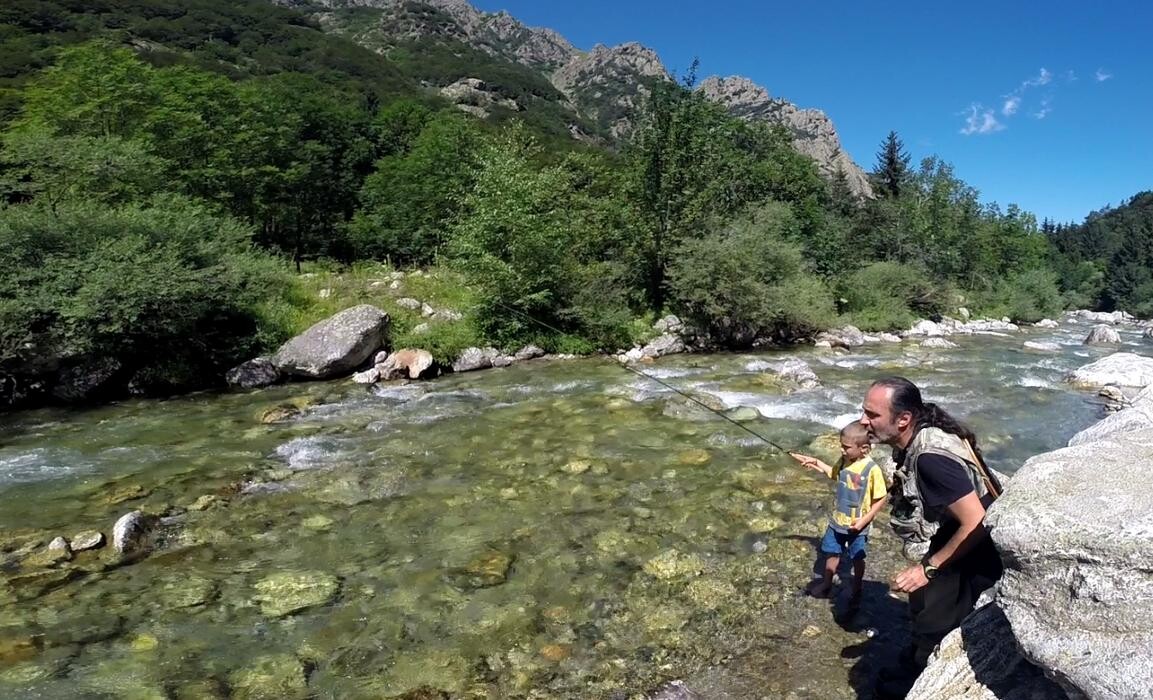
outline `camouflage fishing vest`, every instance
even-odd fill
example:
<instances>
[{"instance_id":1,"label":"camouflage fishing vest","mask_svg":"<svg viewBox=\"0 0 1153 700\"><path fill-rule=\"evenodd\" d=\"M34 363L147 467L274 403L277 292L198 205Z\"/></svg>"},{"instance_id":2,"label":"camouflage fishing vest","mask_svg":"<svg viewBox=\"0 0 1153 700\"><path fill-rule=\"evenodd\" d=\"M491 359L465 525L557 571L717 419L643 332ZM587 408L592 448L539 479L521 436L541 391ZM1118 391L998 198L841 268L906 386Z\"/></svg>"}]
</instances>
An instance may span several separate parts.
<instances>
[{"instance_id":1,"label":"camouflage fishing vest","mask_svg":"<svg viewBox=\"0 0 1153 700\"><path fill-rule=\"evenodd\" d=\"M928 508L923 502L920 479L916 467L919 456L926 454L935 454L947 457L963 465L977 495L983 499L988 493L988 488L981 476L981 472L964 441L959 437L936 428L929 427L920 430L908 447L894 475L894 482L890 491L891 505L890 522L894 532L903 540L905 556L913 561L920 561L928 551L930 540L939 528L945 508Z\"/></svg>"}]
</instances>

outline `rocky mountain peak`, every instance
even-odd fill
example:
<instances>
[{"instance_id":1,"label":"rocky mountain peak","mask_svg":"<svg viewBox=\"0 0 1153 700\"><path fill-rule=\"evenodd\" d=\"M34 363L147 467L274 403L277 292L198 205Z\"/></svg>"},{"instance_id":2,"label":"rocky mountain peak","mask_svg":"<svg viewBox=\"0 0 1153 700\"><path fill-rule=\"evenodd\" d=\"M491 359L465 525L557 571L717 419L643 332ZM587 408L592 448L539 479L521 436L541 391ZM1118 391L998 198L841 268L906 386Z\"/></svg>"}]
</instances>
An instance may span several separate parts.
<instances>
[{"instance_id":1,"label":"rocky mountain peak","mask_svg":"<svg viewBox=\"0 0 1153 700\"><path fill-rule=\"evenodd\" d=\"M711 100L722 105L734 115L744 119L782 125L790 132L794 149L816 161L820 173L829 179L836 176L839 171L843 173L851 190L860 197L872 197L872 190L867 176L843 149L833 123L824 112L814 109L801 109L786 100L773 98L765 88L742 76L712 77L703 80L698 89Z\"/></svg>"}]
</instances>

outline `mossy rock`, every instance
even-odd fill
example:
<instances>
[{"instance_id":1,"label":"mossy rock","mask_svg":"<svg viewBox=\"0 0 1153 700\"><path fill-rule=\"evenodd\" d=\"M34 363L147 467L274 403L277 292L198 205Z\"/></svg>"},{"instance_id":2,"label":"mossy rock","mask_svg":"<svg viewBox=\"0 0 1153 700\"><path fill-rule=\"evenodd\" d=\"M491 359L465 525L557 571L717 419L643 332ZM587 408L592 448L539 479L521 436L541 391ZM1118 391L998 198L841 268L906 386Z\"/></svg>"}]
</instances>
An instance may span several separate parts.
<instances>
[{"instance_id":1,"label":"mossy rock","mask_svg":"<svg viewBox=\"0 0 1153 700\"><path fill-rule=\"evenodd\" d=\"M258 593L255 599L264 615L271 617L283 617L310 608L328 604L336 595L339 588L339 581L335 576L322 572L305 572L277 572L254 585Z\"/></svg>"},{"instance_id":2,"label":"mossy rock","mask_svg":"<svg viewBox=\"0 0 1153 700\"><path fill-rule=\"evenodd\" d=\"M235 700L290 700L298 698L302 700L309 696L303 665L296 657L289 654L275 654L258 658L249 665L235 671L229 677L229 684L233 691L231 697Z\"/></svg>"}]
</instances>

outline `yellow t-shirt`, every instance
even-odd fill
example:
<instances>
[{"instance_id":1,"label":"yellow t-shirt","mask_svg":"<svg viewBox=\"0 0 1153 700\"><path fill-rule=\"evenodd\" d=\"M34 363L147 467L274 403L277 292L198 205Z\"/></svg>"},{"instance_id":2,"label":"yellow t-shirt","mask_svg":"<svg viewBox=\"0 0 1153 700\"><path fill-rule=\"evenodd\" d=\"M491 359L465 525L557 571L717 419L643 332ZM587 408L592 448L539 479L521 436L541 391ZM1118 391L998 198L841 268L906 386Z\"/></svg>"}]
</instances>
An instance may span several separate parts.
<instances>
[{"instance_id":1,"label":"yellow t-shirt","mask_svg":"<svg viewBox=\"0 0 1153 700\"><path fill-rule=\"evenodd\" d=\"M867 465L873 460L867 455L846 467L841 459L832 469L831 478L840 483L844 471L844 483L849 489L856 490L865 487L865 492L861 502L860 508L851 513L842 513L835 506L831 518L836 525L848 528L854 518L859 518L870 510L873 504L887 495L887 489L883 472L879 465L875 464L869 472L867 484L862 485L862 477Z\"/></svg>"}]
</instances>

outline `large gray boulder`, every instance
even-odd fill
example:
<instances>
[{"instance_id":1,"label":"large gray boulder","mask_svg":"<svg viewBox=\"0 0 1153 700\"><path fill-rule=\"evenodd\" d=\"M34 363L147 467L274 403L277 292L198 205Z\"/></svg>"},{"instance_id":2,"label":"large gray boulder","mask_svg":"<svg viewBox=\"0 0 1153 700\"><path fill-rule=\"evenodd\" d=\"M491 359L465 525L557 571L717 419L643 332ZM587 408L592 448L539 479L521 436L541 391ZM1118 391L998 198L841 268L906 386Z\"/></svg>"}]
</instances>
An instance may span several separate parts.
<instances>
[{"instance_id":1,"label":"large gray boulder","mask_svg":"<svg viewBox=\"0 0 1153 700\"><path fill-rule=\"evenodd\" d=\"M928 670L923 673L907 696L906 700L1065 700L1068 696L1059 686L1046 678L1042 670L1025 659L1018 648L1008 621L1001 610L994 605L986 605L968 617L959 628L945 637L930 660Z\"/></svg>"},{"instance_id":2,"label":"large gray boulder","mask_svg":"<svg viewBox=\"0 0 1153 700\"><path fill-rule=\"evenodd\" d=\"M271 359L274 366L281 372L287 375L312 379L323 379L348 374L365 363L385 344L390 319L387 313L371 305L360 305L348 309L316 324L283 345Z\"/></svg>"},{"instance_id":3,"label":"large gray boulder","mask_svg":"<svg viewBox=\"0 0 1153 700\"><path fill-rule=\"evenodd\" d=\"M434 364L434 357L427 350L406 348L392 353L381 363L376 364L375 368L379 373L379 377L386 380L398 378L418 379L423 375L430 374Z\"/></svg>"},{"instance_id":4,"label":"large gray boulder","mask_svg":"<svg viewBox=\"0 0 1153 700\"><path fill-rule=\"evenodd\" d=\"M104 357L60 371L52 393L55 398L67 402L81 402L93 398L110 384L122 367L119 360L109 357Z\"/></svg>"},{"instance_id":5,"label":"large gray boulder","mask_svg":"<svg viewBox=\"0 0 1153 700\"><path fill-rule=\"evenodd\" d=\"M1034 663L1052 673L1061 684L1094 699L1148 698L1153 684L1153 664L1148 663L1147 653L1153 646L1153 570L1148 561L1153 548L1153 514L1144 491L1149 463L1153 462L1153 427L1130 432L1116 432L1103 438L1033 457L1022 467L988 515L987 524L1007 566L997 598L1022 652Z\"/></svg>"},{"instance_id":6,"label":"large gray boulder","mask_svg":"<svg viewBox=\"0 0 1153 700\"><path fill-rule=\"evenodd\" d=\"M1120 344L1121 340L1119 335L1115 329L1108 325L1101 324L1094 327L1085 339L1083 344L1090 345Z\"/></svg>"},{"instance_id":7,"label":"large gray boulder","mask_svg":"<svg viewBox=\"0 0 1153 700\"><path fill-rule=\"evenodd\" d=\"M1118 352L1081 367L1070 374L1065 380L1076 385L1086 387L1099 387L1109 385L1142 388L1153 384L1153 359L1131 353Z\"/></svg>"},{"instance_id":8,"label":"large gray boulder","mask_svg":"<svg viewBox=\"0 0 1153 700\"><path fill-rule=\"evenodd\" d=\"M680 336L672 333L665 333L651 341L641 349L642 355L646 357L661 357L666 355L683 353L686 349L685 343Z\"/></svg>"},{"instance_id":9,"label":"large gray boulder","mask_svg":"<svg viewBox=\"0 0 1153 700\"><path fill-rule=\"evenodd\" d=\"M501 353L494 348L489 347L483 348L470 347L465 349L453 363L452 368L454 372L464 372L492 368L496 359L501 357Z\"/></svg>"}]
</instances>

